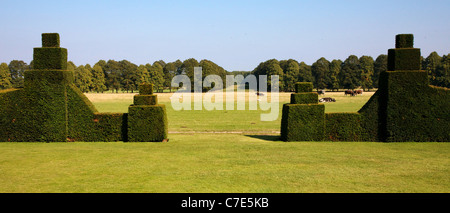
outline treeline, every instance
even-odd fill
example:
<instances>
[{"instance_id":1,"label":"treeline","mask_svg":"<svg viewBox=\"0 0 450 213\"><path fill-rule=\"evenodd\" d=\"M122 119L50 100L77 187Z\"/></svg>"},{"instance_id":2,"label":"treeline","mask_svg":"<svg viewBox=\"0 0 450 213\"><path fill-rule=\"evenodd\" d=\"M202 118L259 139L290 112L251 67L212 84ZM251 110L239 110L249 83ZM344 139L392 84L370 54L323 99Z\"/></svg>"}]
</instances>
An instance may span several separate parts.
<instances>
[{"instance_id":1,"label":"treeline","mask_svg":"<svg viewBox=\"0 0 450 213\"><path fill-rule=\"evenodd\" d=\"M311 65L291 59L287 60L280 60L272 59L261 63L252 71L238 71L228 72L223 68L211 61L207 60L198 61L192 58L183 61L179 60L167 63L161 60L143 65L137 65L126 60L119 61L111 60L101 60L92 66L89 64L76 66L73 62L68 61L68 69L74 71L75 79L74 84L83 92L96 92L101 93L109 90L117 92L122 91L135 92L140 84L145 82L154 84L156 90L161 92L165 89L172 90L171 81L174 76L180 74L187 74L193 85L194 67L202 67L203 78L208 75L214 74L219 76L225 81L225 76L241 74L245 76L249 74L260 75L268 75L269 89L271 82L270 75L279 75L280 91L294 91L294 82L313 82L315 88L332 90L361 88L366 90L378 87L378 79L380 73L387 70L387 55L381 54L375 60L369 56L358 57L353 54L343 61L336 59L330 61L322 57ZM436 52L432 52L428 57L422 59L422 69L428 72L430 84L443 87L450 87L450 54L439 56ZM24 70L32 69L33 63L28 64L19 60L13 60L8 64L0 63L0 89L17 88L23 87Z\"/></svg>"}]
</instances>

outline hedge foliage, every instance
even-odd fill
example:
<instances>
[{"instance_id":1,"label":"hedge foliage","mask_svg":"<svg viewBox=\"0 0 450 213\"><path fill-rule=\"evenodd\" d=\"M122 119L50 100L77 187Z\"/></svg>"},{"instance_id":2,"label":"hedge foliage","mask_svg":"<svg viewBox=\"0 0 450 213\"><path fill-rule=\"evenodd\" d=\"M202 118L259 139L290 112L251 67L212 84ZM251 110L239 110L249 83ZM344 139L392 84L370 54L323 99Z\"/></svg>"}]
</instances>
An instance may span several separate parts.
<instances>
[{"instance_id":1,"label":"hedge foliage","mask_svg":"<svg viewBox=\"0 0 450 213\"><path fill-rule=\"evenodd\" d=\"M389 142L400 141L450 141L450 90L445 88L432 87L428 85L427 73L423 71L390 71L383 73L386 82L386 87L387 95L385 96L386 108L385 119L386 125L384 140Z\"/></svg>"},{"instance_id":2,"label":"hedge foliage","mask_svg":"<svg viewBox=\"0 0 450 213\"><path fill-rule=\"evenodd\" d=\"M134 98L134 104L137 105L156 105L158 103L157 99L157 95L135 95Z\"/></svg>"},{"instance_id":3,"label":"hedge foliage","mask_svg":"<svg viewBox=\"0 0 450 213\"><path fill-rule=\"evenodd\" d=\"M34 49L33 69L37 69L58 70L67 70L67 49L63 48L46 47L44 48L34 48Z\"/></svg>"},{"instance_id":4,"label":"hedge foliage","mask_svg":"<svg viewBox=\"0 0 450 213\"><path fill-rule=\"evenodd\" d=\"M43 48L34 48L34 70L25 71L24 88L0 91L0 141L16 141L33 142L37 141L50 142L77 141L128 141L128 130L131 130L131 140L150 141L161 141L167 138L167 121L164 105L149 105L158 103L156 95L152 95L152 85L143 85L140 89L143 94L135 98L135 104L143 104L130 107L131 116L127 113L99 113L87 98L73 83L73 72L67 70L67 50L59 47L59 34L42 34ZM132 128L127 128L130 122Z\"/></svg>"},{"instance_id":5,"label":"hedge foliage","mask_svg":"<svg viewBox=\"0 0 450 213\"><path fill-rule=\"evenodd\" d=\"M420 49L414 48L404 48L400 49L389 49L388 52L388 70L392 71L397 70L419 70L421 69L420 58L421 56Z\"/></svg>"},{"instance_id":6,"label":"hedge foliage","mask_svg":"<svg viewBox=\"0 0 450 213\"><path fill-rule=\"evenodd\" d=\"M291 99L290 103L293 104L317 104L318 102L318 94L314 92L309 92L305 93L292 93L291 95Z\"/></svg>"},{"instance_id":7,"label":"hedge foliage","mask_svg":"<svg viewBox=\"0 0 450 213\"><path fill-rule=\"evenodd\" d=\"M323 104L284 104L282 112L281 129L281 140L286 141L319 141L323 140L324 135L325 115L324 111L325 109Z\"/></svg>"},{"instance_id":8,"label":"hedge foliage","mask_svg":"<svg viewBox=\"0 0 450 213\"><path fill-rule=\"evenodd\" d=\"M313 88L313 86L312 82L296 82L295 85L295 89L296 93L311 92L312 92Z\"/></svg>"},{"instance_id":9,"label":"hedge foliage","mask_svg":"<svg viewBox=\"0 0 450 213\"><path fill-rule=\"evenodd\" d=\"M60 38L58 33L43 33L42 36L42 46L45 47L60 47Z\"/></svg>"},{"instance_id":10,"label":"hedge foliage","mask_svg":"<svg viewBox=\"0 0 450 213\"><path fill-rule=\"evenodd\" d=\"M168 121L167 119L165 105L160 104L158 105L133 105L129 107L128 122L128 142L160 142L168 138Z\"/></svg>"},{"instance_id":11,"label":"hedge foliage","mask_svg":"<svg viewBox=\"0 0 450 213\"><path fill-rule=\"evenodd\" d=\"M361 141L361 135L362 131L361 122L361 115L358 113L325 113L325 136L326 134L325 140L338 141Z\"/></svg>"},{"instance_id":12,"label":"hedge foliage","mask_svg":"<svg viewBox=\"0 0 450 213\"><path fill-rule=\"evenodd\" d=\"M413 48L414 40L413 34L400 34L396 35L396 40L395 38L396 43L395 44L395 48Z\"/></svg>"}]
</instances>

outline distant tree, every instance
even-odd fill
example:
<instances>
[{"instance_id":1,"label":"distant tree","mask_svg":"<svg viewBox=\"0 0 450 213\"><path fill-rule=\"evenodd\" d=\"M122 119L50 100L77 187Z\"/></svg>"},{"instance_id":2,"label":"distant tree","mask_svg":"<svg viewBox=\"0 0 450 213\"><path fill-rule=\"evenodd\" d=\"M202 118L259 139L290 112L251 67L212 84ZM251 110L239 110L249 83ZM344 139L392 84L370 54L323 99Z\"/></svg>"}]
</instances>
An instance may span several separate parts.
<instances>
[{"instance_id":1,"label":"distant tree","mask_svg":"<svg viewBox=\"0 0 450 213\"><path fill-rule=\"evenodd\" d=\"M172 90L171 83L172 80L175 75L177 75L179 69L182 63L182 62L178 60L179 64L175 63L177 62L173 62L167 63L163 68L165 82L164 80L164 87L168 87L170 90L170 91Z\"/></svg>"},{"instance_id":2,"label":"distant tree","mask_svg":"<svg viewBox=\"0 0 450 213\"><path fill-rule=\"evenodd\" d=\"M199 63L196 59L192 58L189 59L185 60L180 67L178 75L179 74L185 74L189 77L191 81L191 86L193 91L194 85L194 67L199 67Z\"/></svg>"},{"instance_id":3,"label":"distant tree","mask_svg":"<svg viewBox=\"0 0 450 213\"><path fill-rule=\"evenodd\" d=\"M374 70L374 61L372 57L370 56L361 56L359 60L360 68L360 84L364 91L367 89L369 89L373 88L373 83L372 79Z\"/></svg>"},{"instance_id":4,"label":"distant tree","mask_svg":"<svg viewBox=\"0 0 450 213\"><path fill-rule=\"evenodd\" d=\"M377 88L380 86L378 85L380 73L387 71L387 55L383 54L380 54L376 59L374 63L374 72L372 78L373 88Z\"/></svg>"},{"instance_id":5,"label":"distant tree","mask_svg":"<svg viewBox=\"0 0 450 213\"><path fill-rule=\"evenodd\" d=\"M299 66L298 62L292 59L288 59L290 60L286 60L280 61L280 66L283 70L284 75L283 79L284 83L284 91L289 92L295 91L295 84L299 75Z\"/></svg>"},{"instance_id":6,"label":"distant tree","mask_svg":"<svg viewBox=\"0 0 450 213\"><path fill-rule=\"evenodd\" d=\"M350 89L354 89L359 86L360 79L359 78L359 74L360 70L359 65L359 61L358 57L354 55L350 55L343 63L340 74L339 73L340 84L342 88Z\"/></svg>"},{"instance_id":7,"label":"distant tree","mask_svg":"<svg viewBox=\"0 0 450 213\"><path fill-rule=\"evenodd\" d=\"M279 91L283 91L284 88L283 81L284 74L282 69L279 64L279 61L275 59L271 59L261 63L253 70L253 74L257 77L258 87L259 89L259 84L260 84L259 80L259 76L262 75L266 75L267 77L267 88L268 92L271 88L272 82L271 76L274 75L278 75L279 77Z\"/></svg>"},{"instance_id":8,"label":"distant tree","mask_svg":"<svg viewBox=\"0 0 450 213\"><path fill-rule=\"evenodd\" d=\"M434 73L433 77L434 77L430 83L433 85L437 86L450 88L450 54L448 54L443 56L441 62L436 68L434 71Z\"/></svg>"},{"instance_id":9,"label":"distant tree","mask_svg":"<svg viewBox=\"0 0 450 213\"><path fill-rule=\"evenodd\" d=\"M108 60L108 61L105 65L105 69L104 69L106 81L106 85L109 91L110 90L115 90L117 94L118 91L121 87L121 79L122 71L119 62L118 62L114 60Z\"/></svg>"},{"instance_id":10,"label":"distant tree","mask_svg":"<svg viewBox=\"0 0 450 213\"><path fill-rule=\"evenodd\" d=\"M425 59L424 63L424 67L428 74L429 79L431 84L434 85L436 85L437 80L438 76L437 77L436 69L441 65L442 59L437 53L438 52L433 52Z\"/></svg>"},{"instance_id":11,"label":"distant tree","mask_svg":"<svg viewBox=\"0 0 450 213\"><path fill-rule=\"evenodd\" d=\"M95 64L92 70L92 90L98 93L100 92L102 93L107 89L105 83L106 82L104 72L102 68L99 64Z\"/></svg>"},{"instance_id":12,"label":"distant tree","mask_svg":"<svg viewBox=\"0 0 450 213\"><path fill-rule=\"evenodd\" d=\"M134 92L134 90L137 90L138 84L137 85L138 81L139 78L137 74L137 70L138 66L126 60L123 60L118 62L121 70L120 81L122 90L126 91L128 93L129 91Z\"/></svg>"},{"instance_id":13,"label":"distant tree","mask_svg":"<svg viewBox=\"0 0 450 213\"><path fill-rule=\"evenodd\" d=\"M30 67L24 61L18 60L12 60L9 64L8 66L11 73L11 78L12 78L11 82L13 87L23 87L24 83L24 71L28 69Z\"/></svg>"},{"instance_id":14,"label":"distant tree","mask_svg":"<svg viewBox=\"0 0 450 213\"><path fill-rule=\"evenodd\" d=\"M329 79L328 73L329 73L330 62L323 57L322 57L312 64L311 69L312 74L314 77L314 85L316 89L323 89L327 88L327 85L330 80Z\"/></svg>"},{"instance_id":15,"label":"distant tree","mask_svg":"<svg viewBox=\"0 0 450 213\"><path fill-rule=\"evenodd\" d=\"M90 70L89 69L90 66L85 67L87 66L79 65L75 70L75 75L74 73L75 78L74 83L81 91L85 93L89 92L92 84L92 75Z\"/></svg>"},{"instance_id":16,"label":"distant tree","mask_svg":"<svg viewBox=\"0 0 450 213\"><path fill-rule=\"evenodd\" d=\"M163 87L165 79L164 80L164 75L163 68L159 62L154 62L153 65L147 64L145 65L149 73L149 82L153 84L156 91L161 91L161 90Z\"/></svg>"},{"instance_id":17,"label":"distant tree","mask_svg":"<svg viewBox=\"0 0 450 213\"><path fill-rule=\"evenodd\" d=\"M308 65L304 62L300 62L299 67L299 74L297 78L297 82L313 82L314 80L314 78L311 71L311 66Z\"/></svg>"},{"instance_id":18,"label":"distant tree","mask_svg":"<svg viewBox=\"0 0 450 213\"><path fill-rule=\"evenodd\" d=\"M340 86L339 81L339 74L341 70L342 62L341 60L333 60L330 64L329 72L328 77L329 75L329 80L327 86L327 88L333 90L331 91L338 90Z\"/></svg>"},{"instance_id":19,"label":"distant tree","mask_svg":"<svg viewBox=\"0 0 450 213\"><path fill-rule=\"evenodd\" d=\"M139 85L143 83L150 83L150 75L145 65L139 65L137 69L137 74L138 78L137 83Z\"/></svg>"},{"instance_id":20,"label":"distant tree","mask_svg":"<svg viewBox=\"0 0 450 213\"><path fill-rule=\"evenodd\" d=\"M0 66L0 89L7 89L12 87L12 85L11 80L12 80L9 68L7 64L5 63L1 63Z\"/></svg>"}]
</instances>

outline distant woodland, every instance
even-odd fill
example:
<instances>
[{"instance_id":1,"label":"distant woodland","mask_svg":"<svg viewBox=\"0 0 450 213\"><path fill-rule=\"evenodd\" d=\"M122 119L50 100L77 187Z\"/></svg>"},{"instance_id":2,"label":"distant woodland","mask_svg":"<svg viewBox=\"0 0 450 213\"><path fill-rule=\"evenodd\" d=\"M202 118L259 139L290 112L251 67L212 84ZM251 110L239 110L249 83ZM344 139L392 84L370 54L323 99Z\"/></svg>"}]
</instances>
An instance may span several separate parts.
<instances>
[{"instance_id":1,"label":"distant woodland","mask_svg":"<svg viewBox=\"0 0 450 213\"><path fill-rule=\"evenodd\" d=\"M313 82L315 88L331 90L359 88L365 90L378 88L378 79L380 73L387 70L387 55L381 54L375 60L370 56L359 56L351 55L343 61L334 59L330 61L322 57L311 65L291 59L287 60L281 60L273 59L262 62L252 71L234 71L230 72L213 62L206 59L199 61L193 58L182 61L166 62L161 60L143 65L138 65L126 60L117 61L113 60L101 60L94 64L76 65L72 62L68 61L68 69L74 71L75 79L74 83L83 93L93 92L102 93L106 91L120 92L135 92L139 84L146 82L154 84L156 90L160 92L164 90L172 91L171 80L176 75L185 74L193 80L194 67L202 67L203 77L213 74L220 76L225 81L225 76L242 74L244 77L250 74L258 75L267 75L269 84L271 75L279 75L279 90L288 92L293 91L295 82ZM427 71L431 85L450 88L450 54L439 56L436 52L432 52L428 57L422 59L422 70ZM0 89L17 88L23 87L24 77L24 70L33 69L33 61L28 64L20 60L13 60L8 63L0 63Z\"/></svg>"}]
</instances>

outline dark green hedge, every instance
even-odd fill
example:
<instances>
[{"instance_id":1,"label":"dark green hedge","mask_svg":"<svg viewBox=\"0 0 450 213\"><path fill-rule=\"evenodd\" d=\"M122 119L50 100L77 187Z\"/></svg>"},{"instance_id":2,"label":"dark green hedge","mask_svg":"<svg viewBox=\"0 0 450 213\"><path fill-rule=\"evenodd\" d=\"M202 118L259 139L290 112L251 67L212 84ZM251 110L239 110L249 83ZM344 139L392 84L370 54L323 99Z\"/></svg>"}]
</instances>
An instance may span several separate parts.
<instances>
[{"instance_id":1,"label":"dark green hedge","mask_svg":"<svg viewBox=\"0 0 450 213\"><path fill-rule=\"evenodd\" d=\"M324 109L325 109L323 104L284 104L282 112L281 129L281 140L286 141L320 141L324 139L325 116Z\"/></svg>"},{"instance_id":2,"label":"dark green hedge","mask_svg":"<svg viewBox=\"0 0 450 213\"><path fill-rule=\"evenodd\" d=\"M389 49L388 52L388 71L403 70L419 70L421 69L420 58L421 56L420 49L416 48L404 48L400 49Z\"/></svg>"},{"instance_id":3,"label":"dark green hedge","mask_svg":"<svg viewBox=\"0 0 450 213\"><path fill-rule=\"evenodd\" d=\"M291 96L291 104L317 104L318 102L318 94L314 92L309 92L305 93L292 93Z\"/></svg>"},{"instance_id":4,"label":"dark green hedge","mask_svg":"<svg viewBox=\"0 0 450 213\"><path fill-rule=\"evenodd\" d=\"M158 95L135 95L134 98L134 105L156 105L158 103L157 96Z\"/></svg>"},{"instance_id":5,"label":"dark green hedge","mask_svg":"<svg viewBox=\"0 0 450 213\"><path fill-rule=\"evenodd\" d=\"M153 84L143 83L138 86L139 94L142 95L152 95L153 93Z\"/></svg>"},{"instance_id":6,"label":"dark green hedge","mask_svg":"<svg viewBox=\"0 0 450 213\"><path fill-rule=\"evenodd\" d=\"M396 40L395 47L398 48L413 48L414 40L413 34L400 34L396 35Z\"/></svg>"},{"instance_id":7,"label":"dark green hedge","mask_svg":"<svg viewBox=\"0 0 450 213\"><path fill-rule=\"evenodd\" d=\"M381 90L380 88L358 112L361 116L361 135L360 137L361 141L382 141L381 137L382 133L380 131L382 130L381 123L381 119L383 110L380 110L380 98Z\"/></svg>"},{"instance_id":8,"label":"dark green hedge","mask_svg":"<svg viewBox=\"0 0 450 213\"><path fill-rule=\"evenodd\" d=\"M313 84L310 82L296 82L295 85L295 89L296 93L311 92L312 92L313 88Z\"/></svg>"},{"instance_id":9,"label":"dark green hedge","mask_svg":"<svg viewBox=\"0 0 450 213\"><path fill-rule=\"evenodd\" d=\"M68 113L65 102L66 94L66 88L69 75L63 71L49 71L48 78L43 78L45 73L38 71L26 71L25 76L24 89L12 91L4 94L1 99L1 110L0 114L2 134L6 136L1 141L40 141L45 142L62 141L66 141L66 137L68 130L66 119Z\"/></svg>"},{"instance_id":10,"label":"dark green hedge","mask_svg":"<svg viewBox=\"0 0 450 213\"><path fill-rule=\"evenodd\" d=\"M129 107L128 120L128 141L133 142L160 142L168 138L168 124L165 106L166 105L160 104L158 105L133 105Z\"/></svg>"},{"instance_id":11,"label":"dark green hedge","mask_svg":"<svg viewBox=\"0 0 450 213\"><path fill-rule=\"evenodd\" d=\"M67 70L67 49L63 48L59 48L48 47L44 48L34 48L33 70L34 69L46 69L53 70L51 69L60 70Z\"/></svg>"},{"instance_id":12,"label":"dark green hedge","mask_svg":"<svg viewBox=\"0 0 450 213\"><path fill-rule=\"evenodd\" d=\"M338 141L361 141L362 128L361 125L361 115L358 113L325 113L325 140Z\"/></svg>"},{"instance_id":13,"label":"dark green hedge","mask_svg":"<svg viewBox=\"0 0 450 213\"><path fill-rule=\"evenodd\" d=\"M382 73L384 79L387 79L386 88L387 93L386 100L385 137L385 141L391 142L398 141L450 141L450 89L442 88L428 86L428 82L427 73L423 71L395 71Z\"/></svg>"},{"instance_id":14,"label":"dark green hedge","mask_svg":"<svg viewBox=\"0 0 450 213\"><path fill-rule=\"evenodd\" d=\"M42 36L42 46L45 47L60 47L60 41L59 34L57 33L43 33Z\"/></svg>"},{"instance_id":15,"label":"dark green hedge","mask_svg":"<svg viewBox=\"0 0 450 213\"><path fill-rule=\"evenodd\" d=\"M69 114L68 118L69 132L68 138L72 141L126 141L127 139L126 135L127 127L126 129L127 121L127 114L121 113L98 113L94 106L92 104L87 98L77 87L72 84L68 90L68 104Z\"/></svg>"}]
</instances>

